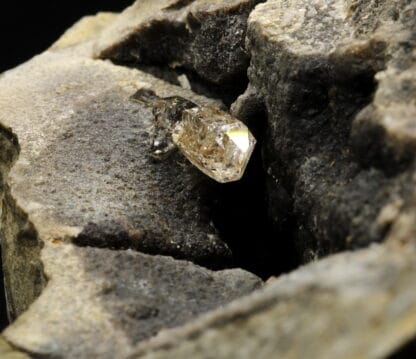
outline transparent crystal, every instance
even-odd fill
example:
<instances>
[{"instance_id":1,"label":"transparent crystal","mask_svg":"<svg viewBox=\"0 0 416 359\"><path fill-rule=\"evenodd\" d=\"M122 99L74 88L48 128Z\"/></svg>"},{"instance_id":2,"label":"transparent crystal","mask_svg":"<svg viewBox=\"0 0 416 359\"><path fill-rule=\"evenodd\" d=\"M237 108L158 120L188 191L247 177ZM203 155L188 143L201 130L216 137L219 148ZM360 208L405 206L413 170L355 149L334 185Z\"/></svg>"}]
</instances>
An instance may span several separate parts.
<instances>
[{"instance_id":1,"label":"transparent crystal","mask_svg":"<svg viewBox=\"0 0 416 359\"><path fill-rule=\"evenodd\" d=\"M197 107L183 110L181 121L176 122L173 128L172 137L173 141L190 162L207 175L217 181L223 183L239 180L242 176L255 146L256 140L247 127L241 122L227 113L212 107Z\"/></svg>"}]
</instances>

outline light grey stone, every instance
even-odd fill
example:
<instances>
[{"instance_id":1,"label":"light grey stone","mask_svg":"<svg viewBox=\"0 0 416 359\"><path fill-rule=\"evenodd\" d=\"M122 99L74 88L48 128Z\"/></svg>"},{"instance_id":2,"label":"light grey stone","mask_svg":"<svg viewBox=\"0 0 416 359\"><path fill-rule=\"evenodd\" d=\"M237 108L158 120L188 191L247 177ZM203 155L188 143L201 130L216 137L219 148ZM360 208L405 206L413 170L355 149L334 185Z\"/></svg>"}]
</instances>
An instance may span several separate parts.
<instances>
[{"instance_id":1,"label":"light grey stone","mask_svg":"<svg viewBox=\"0 0 416 359\"><path fill-rule=\"evenodd\" d=\"M175 359L184 358L207 359L225 359L320 358L325 359L340 358L344 359L359 358L386 358L416 336L416 289L414 285L416 264L414 249L393 246L387 247L375 246L353 253L344 253L313 263L272 281L263 289L203 317L181 328L164 331L148 342L143 343L131 358L138 359Z\"/></svg>"},{"instance_id":2,"label":"light grey stone","mask_svg":"<svg viewBox=\"0 0 416 359\"><path fill-rule=\"evenodd\" d=\"M40 297L3 333L11 343L38 357L80 358L124 358L130 354L137 343L158 333L161 329L179 326L207 311L223 305L259 287L262 282L255 276L239 269L213 272L185 261L180 261L167 257L146 255L130 250L113 250L94 248L83 248L71 245L47 244L42 252L42 257L48 282Z\"/></svg>"},{"instance_id":3,"label":"light grey stone","mask_svg":"<svg viewBox=\"0 0 416 359\"><path fill-rule=\"evenodd\" d=\"M193 261L215 268L222 267L231 262L231 253L212 224L210 214L210 202L215 201L217 185L197 170L178 154L163 162L155 162L150 158L149 129L153 120L151 109L130 99L137 89L144 87L152 89L160 96L179 95L200 104L216 103L191 92L166 83L142 72L117 66L107 62L89 59L86 55L90 45L81 41L81 45L46 52L23 65L4 74L0 79L0 117L3 124L12 128L18 137L21 148L20 156L9 175L11 196L5 196L1 229L6 287L11 316L15 318L31 303L45 283L38 258L39 250L43 243L75 242L80 245L116 248L132 248L143 252L168 255Z\"/></svg>"}]
</instances>

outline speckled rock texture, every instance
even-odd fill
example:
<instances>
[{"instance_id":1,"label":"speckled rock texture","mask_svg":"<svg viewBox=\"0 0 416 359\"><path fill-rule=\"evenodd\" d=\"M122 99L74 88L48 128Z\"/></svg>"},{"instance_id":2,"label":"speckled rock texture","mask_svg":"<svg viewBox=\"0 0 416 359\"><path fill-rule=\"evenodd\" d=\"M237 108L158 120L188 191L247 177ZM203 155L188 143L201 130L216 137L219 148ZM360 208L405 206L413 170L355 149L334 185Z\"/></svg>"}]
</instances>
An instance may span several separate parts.
<instances>
[{"instance_id":1,"label":"speckled rock texture","mask_svg":"<svg viewBox=\"0 0 416 359\"><path fill-rule=\"evenodd\" d=\"M403 209L414 205L409 201L415 188L414 137L416 85L415 48L416 4L410 1L271 0L257 6L248 19L247 45L251 55L251 64L249 68L250 90L233 105L234 114L244 119L255 106L266 105L268 122L263 157L268 181L269 215L277 229L292 222L294 240L304 261L347 249L359 248L384 239Z\"/></svg>"},{"instance_id":2,"label":"speckled rock texture","mask_svg":"<svg viewBox=\"0 0 416 359\"><path fill-rule=\"evenodd\" d=\"M225 84L238 80L246 74L249 58L244 46L247 22L247 18L250 12L260 0L138 0L121 14L101 35L96 44L95 55L100 58L109 58L117 62L127 63L168 64L172 67L182 67L192 71L205 80L215 84Z\"/></svg>"},{"instance_id":3,"label":"speckled rock texture","mask_svg":"<svg viewBox=\"0 0 416 359\"><path fill-rule=\"evenodd\" d=\"M44 243L60 242L119 249L132 248L142 252L169 255L215 268L231 264L231 253L212 225L210 213L211 202L215 201L217 184L202 174L177 153L162 163L153 161L149 154L149 129L153 120L152 109L129 99L139 87L151 88L160 96L178 95L199 103L216 103L182 88L170 85L145 73L116 66L111 63L84 57L89 45L87 40L84 45L46 52L27 63L2 75L0 79L0 117L3 124L12 128L19 139L21 150L20 155L10 174L9 182L13 198L7 196L4 206L9 208L2 215L4 263L9 303L12 319L21 313L33 299L32 292L38 293L44 281L32 252ZM12 277L19 274L15 284Z\"/></svg>"},{"instance_id":4,"label":"speckled rock texture","mask_svg":"<svg viewBox=\"0 0 416 359\"><path fill-rule=\"evenodd\" d=\"M24 353L21 352L13 348L5 341L3 337L0 337L0 357L3 359L30 359L30 357Z\"/></svg>"},{"instance_id":5,"label":"speckled rock texture","mask_svg":"<svg viewBox=\"0 0 416 359\"><path fill-rule=\"evenodd\" d=\"M83 248L71 245L58 245L48 244L42 252L42 259L45 264L45 273L48 278L48 284L37 301L4 332L5 337L13 344L36 357L81 359L98 358L125 358L130 354L137 343L156 334L160 329L178 326L209 310L223 305L242 295L247 294L260 286L261 282L257 277L242 270L236 269L213 272L185 261L179 261L169 257L145 255L131 250L113 250L94 248Z\"/></svg>"},{"instance_id":6,"label":"speckled rock texture","mask_svg":"<svg viewBox=\"0 0 416 359\"><path fill-rule=\"evenodd\" d=\"M165 331L150 341L142 344L131 358L138 359L180 359L184 358L203 359L251 359L298 358L343 359L362 358L371 359L388 357L416 335L416 290L415 286L416 260L414 249L393 246L388 248L375 245L371 248L351 253L343 253L306 266L270 282L265 288L224 308L208 314L192 323L176 330Z\"/></svg>"}]
</instances>

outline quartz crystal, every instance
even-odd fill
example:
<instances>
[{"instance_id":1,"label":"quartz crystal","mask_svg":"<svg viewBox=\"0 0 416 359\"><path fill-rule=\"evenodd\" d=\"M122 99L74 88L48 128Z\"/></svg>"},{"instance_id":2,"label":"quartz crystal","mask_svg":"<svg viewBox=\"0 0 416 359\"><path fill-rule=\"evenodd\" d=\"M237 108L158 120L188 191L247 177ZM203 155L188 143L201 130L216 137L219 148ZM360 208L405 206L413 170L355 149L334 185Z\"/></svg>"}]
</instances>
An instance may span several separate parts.
<instances>
[{"instance_id":1,"label":"quartz crystal","mask_svg":"<svg viewBox=\"0 0 416 359\"><path fill-rule=\"evenodd\" d=\"M154 116L153 126L149 129L150 155L155 160L165 160L178 148L191 163L208 176L221 183L236 181L242 177L255 145L256 141L247 127L241 122L227 113L211 106L200 106L184 98L177 96L163 98L156 95L151 89L140 89L130 98L151 108Z\"/></svg>"},{"instance_id":2,"label":"quartz crystal","mask_svg":"<svg viewBox=\"0 0 416 359\"><path fill-rule=\"evenodd\" d=\"M240 121L225 112L213 107L194 107L183 111L181 121L176 122L173 128L172 137L173 141L179 149L191 163L204 173L218 182L223 183L239 180L242 176L255 146L256 140L247 127Z\"/></svg>"}]
</instances>

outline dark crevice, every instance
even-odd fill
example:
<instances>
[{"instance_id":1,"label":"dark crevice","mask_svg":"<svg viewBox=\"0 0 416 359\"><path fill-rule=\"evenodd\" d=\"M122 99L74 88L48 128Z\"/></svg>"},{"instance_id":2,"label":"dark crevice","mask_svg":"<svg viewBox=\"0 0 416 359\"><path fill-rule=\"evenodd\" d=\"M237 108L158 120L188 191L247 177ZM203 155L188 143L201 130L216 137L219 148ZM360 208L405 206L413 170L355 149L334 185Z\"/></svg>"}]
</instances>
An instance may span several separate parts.
<instances>
[{"instance_id":1,"label":"dark crevice","mask_svg":"<svg viewBox=\"0 0 416 359\"><path fill-rule=\"evenodd\" d=\"M416 339L414 339L407 343L395 352L387 357L389 359L407 359L407 358L411 359L416 358Z\"/></svg>"},{"instance_id":2,"label":"dark crevice","mask_svg":"<svg viewBox=\"0 0 416 359\"><path fill-rule=\"evenodd\" d=\"M239 95L244 92L248 85L248 78L246 72L236 75L224 83L220 85L209 82L203 79L194 72L184 70L184 72L187 76L190 82L192 91L198 94L208 97L212 98L221 99L225 105L229 108Z\"/></svg>"},{"instance_id":3,"label":"dark crevice","mask_svg":"<svg viewBox=\"0 0 416 359\"><path fill-rule=\"evenodd\" d=\"M287 234L286 241L295 242L296 251L286 253L296 259L300 255L302 264L344 250L366 247L372 242L381 241L383 228L374 225L380 209L389 199L384 193L389 183L385 173L371 165L365 167L363 155L357 145L361 143L350 139L358 133L350 133L355 124L357 115L372 103L377 87L375 75L381 69L360 62L353 58L294 58L290 61L282 54L284 63L290 63L287 68L280 69L281 73L277 83L272 79L259 77L265 74L250 73L252 78L258 76L256 86L265 86L257 89L264 96L267 103L269 129L268 138L265 142L264 160L267 171L270 204L269 217L275 226L275 231ZM268 66L254 63L249 71Z\"/></svg>"},{"instance_id":4,"label":"dark crevice","mask_svg":"<svg viewBox=\"0 0 416 359\"><path fill-rule=\"evenodd\" d=\"M213 209L213 216L215 224L219 230L222 238L229 246L233 254L235 267L240 267L253 273L264 279L294 270L300 264L299 259L296 253L293 240L293 220L287 217L282 226L274 226L270 220L269 213L268 183L263 163L262 153L266 129L266 112L256 114L256 121L251 122L250 128L257 140L257 144L244 176L240 181L219 185L220 200Z\"/></svg>"},{"instance_id":5,"label":"dark crevice","mask_svg":"<svg viewBox=\"0 0 416 359\"><path fill-rule=\"evenodd\" d=\"M196 0L179 0L174 3L164 8L164 10L178 10L183 8L189 5Z\"/></svg>"},{"instance_id":6,"label":"dark crevice","mask_svg":"<svg viewBox=\"0 0 416 359\"><path fill-rule=\"evenodd\" d=\"M1 245L0 248L0 332L4 330L7 326L9 324L7 312L7 306L5 294L4 276L1 252Z\"/></svg>"}]
</instances>

